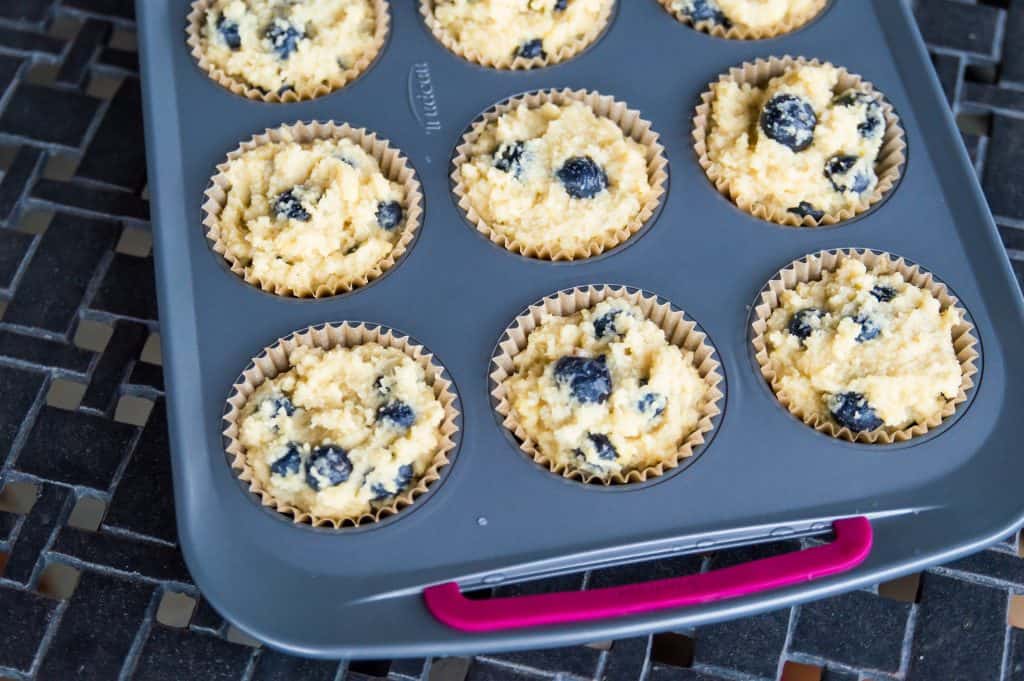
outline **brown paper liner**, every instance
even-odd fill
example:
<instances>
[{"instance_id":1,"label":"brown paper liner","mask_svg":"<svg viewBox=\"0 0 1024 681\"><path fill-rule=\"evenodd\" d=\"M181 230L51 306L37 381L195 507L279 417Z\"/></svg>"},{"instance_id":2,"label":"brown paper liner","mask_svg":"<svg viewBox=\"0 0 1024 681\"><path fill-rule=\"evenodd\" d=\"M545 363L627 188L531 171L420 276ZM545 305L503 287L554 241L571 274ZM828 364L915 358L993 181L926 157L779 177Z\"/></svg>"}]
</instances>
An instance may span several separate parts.
<instances>
[{"instance_id":1,"label":"brown paper liner","mask_svg":"<svg viewBox=\"0 0 1024 681\"><path fill-rule=\"evenodd\" d=\"M502 419L502 425L515 436L522 450L536 462L567 479L606 485L642 482L676 468L700 446L714 427L714 420L721 412L719 404L724 395L718 387L722 380L715 350L706 334L699 330L695 322L686 318L685 313L653 295L640 290L602 285L567 289L547 297L531 306L516 318L503 335L492 358L490 377L494 407ZM708 389L700 405L700 418L694 431L690 433L673 456L655 466L603 478L556 462L546 457L516 420L507 397L506 381L514 374L513 358L527 346L528 335L541 324L544 313L566 317L610 298L622 299L639 307L647 318L654 322L664 331L669 342L685 351L694 353L694 365Z\"/></svg>"},{"instance_id":2,"label":"brown paper liner","mask_svg":"<svg viewBox=\"0 0 1024 681\"><path fill-rule=\"evenodd\" d=\"M455 405L456 395L452 384L445 371L425 348L388 328L372 325L343 322L309 327L280 339L257 355L233 385L224 414L226 450L231 459L230 464L241 480L248 483L249 491L260 498L262 505L292 517L294 522L338 528L377 521L396 514L413 503L415 499L426 492L431 484L439 479L441 469L449 463L449 455L455 447L456 421L459 415ZM237 439L239 429L238 420L247 401L264 381L290 369L289 355L298 346L319 347L327 350L336 347L350 347L373 342L400 350L425 369L427 382L442 405L445 415L440 427L441 443L428 469L412 488L397 496L387 505L357 518L336 519L318 517L274 498L271 493L263 489L254 475L241 444Z\"/></svg>"},{"instance_id":3,"label":"brown paper liner","mask_svg":"<svg viewBox=\"0 0 1024 681\"><path fill-rule=\"evenodd\" d=\"M979 356L973 325L967 320L966 313L956 297L951 294L945 285L919 266L889 253L869 250L843 249L819 252L793 262L778 273L764 288L756 305L751 327L753 348L762 374L774 391L780 403L795 416L818 431L847 441L888 444L905 441L928 432L954 413L958 405L966 401L967 394L974 385L973 376L978 372L974 362ZM770 361L765 335L768 329L767 323L773 311L779 307L781 292L795 288L797 284L821 279L823 272L836 270L844 258L854 258L862 262L871 270L884 274L899 273L910 284L929 291L940 303L943 309L954 307L960 308L962 321L952 331L953 346L961 366L962 382L957 396L948 401L941 414L925 423L919 423L901 430L882 427L873 431L863 431L855 433L846 427L841 427L830 419L822 419L816 414L805 414L790 402L782 388Z\"/></svg>"},{"instance_id":4,"label":"brown paper liner","mask_svg":"<svg viewBox=\"0 0 1024 681\"><path fill-rule=\"evenodd\" d=\"M642 229L655 213L664 194L668 175L664 147L658 142L659 136L652 130L650 122L642 118L640 112L629 108L611 97L587 90L541 90L510 98L491 107L473 122L455 151L451 176L452 190L460 207L469 221L483 234L493 242L512 252L531 258L550 260L574 260L592 257L621 244ZM623 228L607 236L604 241L570 250L545 246L538 248L526 245L493 230L477 212L470 202L463 183L461 168L470 158L471 148L485 128L504 114L523 104L535 108L549 102L561 106L578 101L592 109L597 116L606 118L617 124L626 136L645 147L650 191L637 215Z\"/></svg>"},{"instance_id":5,"label":"brown paper liner","mask_svg":"<svg viewBox=\"0 0 1024 681\"><path fill-rule=\"evenodd\" d=\"M330 121L325 123L313 121L282 126L256 135L228 154L226 160L217 166L218 173L211 179L211 184L205 192L206 200L203 206L203 224L212 249L225 259L233 272L249 283L264 290L281 296L322 298L356 289L379 277L397 263L413 240L420 225L423 199L420 184L406 158L385 139L378 138L375 133ZM277 283L263 280L250 274L245 266L233 256L222 241L219 226L216 220L223 208L230 185L226 175L228 164L247 151L267 143L284 142L308 143L318 139L344 139L351 140L376 159L384 176L392 181L403 185L405 192L404 211L405 225L391 252L376 264L369 272L351 281L342 280L320 285L315 289L294 289Z\"/></svg>"},{"instance_id":6,"label":"brown paper liner","mask_svg":"<svg viewBox=\"0 0 1024 681\"><path fill-rule=\"evenodd\" d=\"M836 67L840 73L835 95L850 89L856 89L879 95L886 128L875 169L878 180L875 190L853 208L845 208L835 213L826 213L819 221L809 216L801 217L787 211L740 199L733 191L727 173L709 158L706 142L709 130L713 92L710 85L702 95L693 120L693 142L699 163L717 190L746 212L758 218L783 225L809 227L835 224L847 220L868 210L883 199L899 181L905 162L906 141L902 125L891 104L870 83L840 67ZM781 58L760 59L730 69L728 73L720 75L718 82L732 81L762 87L771 79L796 66L834 66L830 63L798 57L786 56Z\"/></svg>"},{"instance_id":7,"label":"brown paper liner","mask_svg":"<svg viewBox=\"0 0 1024 681\"><path fill-rule=\"evenodd\" d=\"M379 55L387 38L390 27L390 14L387 0L371 0L375 14L374 40L369 50L350 67L328 82L318 84L314 89L299 92L296 88L280 94L273 92L266 92L234 76L229 75L207 60L200 39L200 35L207 11L215 0L195 0L187 17L186 42L199 66L212 80L235 94L254 100L271 103L288 103L314 99L339 89L361 76Z\"/></svg>"},{"instance_id":8,"label":"brown paper liner","mask_svg":"<svg viewBox=\"0 0 1024 681\"><path fill-rule=\"evenodd\" d=\"M787 34L800 29L821 14L827 4L827 0L818 0L811 10L790 20L765 29L759 29L732 24L728 29L711 21L694 22L689 16L673 7L678 0L658 0L661 5L674 17L680 22L700 31L704 32L716 37L734 40L757 40L775 37Z\"/></svg>"},{"instance_id":9,"label":"brown paper liner","mask_svg":"<svg viewBox=\"0 0 1024 681\"><path fill-rule=\"evenodd\" d=\"M595 43L608 26L615 0L604 0L601 15L597 24L581 38L542 58L528 59L514 54L500 60L488 58L471 49L464 48L457 40L434 16L434 0L419 0L420 13L429 29L437 40L443 44L448 50L464 60L487 67L503 70L524 70L544 67L566 61L577 55Z\"/></svg>"}]
</instances>

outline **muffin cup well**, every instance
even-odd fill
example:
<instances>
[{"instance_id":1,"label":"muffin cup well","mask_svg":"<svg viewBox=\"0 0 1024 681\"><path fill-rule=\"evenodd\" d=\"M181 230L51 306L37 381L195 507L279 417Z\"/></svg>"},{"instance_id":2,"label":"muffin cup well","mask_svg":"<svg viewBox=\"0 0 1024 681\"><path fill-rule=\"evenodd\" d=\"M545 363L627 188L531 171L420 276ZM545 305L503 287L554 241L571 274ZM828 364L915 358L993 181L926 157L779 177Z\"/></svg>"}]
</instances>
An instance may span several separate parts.
<instances>
[{"instance_id":1,"label":"muffin cup well","mask_svg":"<svg viewBox=\"0 0 1024 681\"><path fill-rule=\"evenodd\" d=\"M643 482L676 468L700 446L714 427L714 420L721 412L720 403L724 395L718 387L723 379L719 371L720 366L710 340L685 313L653 295L637 289L602 285L567 289L542 299L517 316L500 339L491 362L491 395L495 410L502 417L502 425L519 441L520 449L537 463L562 477L587 483L595 482L607 485ZM545 456L517 421L508 399L506 382L514 373L513 358L526 347L529 334L541 324L545 314L567 316L611 298L623 299L639 307L647 318L656 323L665 333L669 343L693 354L694 365L708 390L699 406L700 418L694 431L687 436L677 450L656 466L603 478L558 463Z\"/></svg>"},{"instance_id":2,"label":"muffin cup well","mask_svg":"<svg viewBox=\"0 0 1024 681\"><path fill-rule=\"evenodd\" d=\"M886 130L875 168L878 179L875 189L853 208L846 208L834 213L826 213L819 221L809 216L801 217L787 211L741 199L733 191L728 174L708 157L707 138L710 131L711 106L715 96L710 84L702 94L693 119L693 142L698 161L717 190L746 212L758 218L783 225L811 227L836 224L865 212L884 198L898 184L906 159L905 131L891 104L870 83L840 67L836 67L839 73L836 95L851 88L879 95L886 124ZM796 66L834 66L830 63L798 57L787 56L780 58L760 59L731 68L728 73L719 76L718 82L730 81L760 87L766 86L769 80Z\"/></svg>"},{"instance_id":3,"label":"muffin cup well","mask_svg":"<svg viewBox=\"0 0 1024 681\"><path fill-rule=\"evenodd\" d=\"M257 101L272 103L288 103L315 99L342 88L362 75L377 58L386 42L390 27L390 14L387 0L371 0L375 15L375 26L372 46L353 65L330 80L319 84L312 89L300 92L290 89L282 93L265 91L224 72L207 59L200 40L200 35L207 12L214 0L195 0L187 17L186 42L199 66L212 80L235 94Z\"/></svg>"},{"instance_id":4,"label":"muffin cup well","mask_svg":"<svg viewBox=\"0 0 1024 681\"><path fill-rule=\"evenodd\" d=\"M362 128L353 128L346 124L315 122L302 122L267 130L253 137L228 154L226 160L217 166L218 173L211 179L211 184L205 192L206 200L203 205L203 224L212 249L224 258L232 271L250 284L280 296L321 298L356 289L379 277L394 266L406 251L414 239L421 222L423 198L420 183L407 159L387 141ZM350 281L342 280L320 285L313 289L295 289L253 276L241 262L233 256L222 239L217 219L224 206L230 186L226 173L229 163L247 151L269 143L284 142L308 143L318 139L349 139L377 160L383 174L389 180L403 185L405 196L403 207L405 222L402 232L391 251L368 272Z\"/></svg>"},{"instance_id":5,"label":"muffin cup well","mask_svg":"<svg viewBox=\"0 0 1024 681\"><path fill-rule=\"evenodd\" d=\"M297 523L338 528L374 522L399 513L427 491L429 486L440 478L440 470L449 463L449 455L454 451L458 412L455 404L457 397L452 383L444 369L424 347L388 328L360 323L340 322L309 327L280 339L257 355L236 381L231 390L223 419L225 426L223 433L231 467L240 479L248 484L248 490L260 498L262 505L289 516ZM425 370L427 382L442 405L445 415L440 427L440 444L428 469L413 486L394 498L389 504L358 518L338 519L318 517L280 501L262 487L254 475L238 437L241 413L248 400L264 381L288 370L291 366L289 359L291 352L299 346L318 347L327 350L337 347L351 347L367 343L375 343L402 351Z\"/></svg>"},{"instance_id":6,"label":"muffin cup well","mask_svg":"<svg viewBox=\"0 0 1024 681\"><path fill-rule=\"evenodd\" d=\"M780 402L795 416L818 431L847 441L888 444L905 441L924 434L939 425L956 411L957 406L966 401L968 393L974 385L973 376L978 372L974 361L979 357L974 329L958 299L950 293L947 287L919 266L889 253L869 250L841 249L819 252L793 262L771 279L762 291L754 311L751 329L755 357L762 373ZM780 306L780 296L783 291L794 289L800 283L820 280L823 272L835 271L844 258L853 258L862 262L870 269L884 274L899 273L907 283L929 291L939 302L943 309L956 306L961 312L961 322L952 330L952 342L961 369L962 381L957 395L947 402L939 416L904 429L896 430L884 427L871 431L853 432L848 428L814 414L806 414L793 404L782 389L770 359L765 335L768 329L768 321L773 311Z\"/></svg>"},{"instance_id":7,"label":"muffin cup well","mask_svg":"<svg viewBox=\"0 0 1024 681\"><path fill-rule=\"evenodd\" d=\"M823 12L827 4L827 0L818 0L808 12L766 29L758 29L740 26L734 24L727 28L710 21L695 22L687 15L674 7L678 0L658 0L665 10L680 22L698 30L716 37L734 40L760 40L784 35L800 29Z\"/></svg>"},{"instance_id":8,"label":"muffin cup well","mask_svg":"<svg viewBox=\"0 0 1024 681\"><path fill-rule=\"evenodd\" d=\"M609 24L615 0L603 0L602 11L597 25L577 40L560 48L547 56L530 59L513 54L504 59L496 60L486 57L471 49L465 49L458 41L434 16L435 0L419 0L420 13L428 28L437 40L452 53L465 60L486 67L502 70L525 70L543 67L567 61L585 50L598 40Z\"/></svg>"},{"instance_id":9,"label":"muffin cup well","mask_svg":"<svg viewBox=\"0 0 1024 681\"><path fill-rule=\"evenodd\" d=\"M665 152L650 124L641 114L609 96L590 91L564 89L560 90L541 90L510 98L491 107L473 122L456 148L451 177L453 193L461 210L478 231L495 243L510 251L527 257L546 260L577 260L596 256L623 243L640 231L654 215L664 194L668 176ZM626 226L607 237L600 243L571 250L556 248L528 246L493 230L471 204L463 180L461 168L470 158L471 148L487 126L505 114L524 104L529 108L536 108L548 102L562 107L572 102L579 102L592 109L595 115L609 119L617 125L626 136L644 147L648 180L651 189L640 210Z\"/></svg>"}]
</instances>

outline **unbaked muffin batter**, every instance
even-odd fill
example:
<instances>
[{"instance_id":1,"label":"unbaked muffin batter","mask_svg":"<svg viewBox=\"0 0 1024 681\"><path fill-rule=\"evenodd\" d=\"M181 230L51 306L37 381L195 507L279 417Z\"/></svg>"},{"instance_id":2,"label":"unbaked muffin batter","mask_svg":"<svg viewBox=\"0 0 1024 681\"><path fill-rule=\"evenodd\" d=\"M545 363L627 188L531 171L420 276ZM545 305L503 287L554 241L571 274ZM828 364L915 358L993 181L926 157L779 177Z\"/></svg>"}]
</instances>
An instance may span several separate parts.
<instances>
[{"instance_id":1,"label":"unbaked muffin batter","mask_svg":"<svg viewBox=\"0 0 1024 681\"><path fill-rule=\"evenodd\" d=\"M501 63L516 57L531 59L544 59L581 40L597 29L607 13L606 6L612 0L434 0L434 15L438 22L464 50L471 51L492 62Z\"/></svg>"},{"instance_id":2,"label":"unbaked muffin batter","mask_svg":"<svg viewBox=\"0 0 1024 681\"><path fill-rule=\"evenodd\" d=\"M824 7L826 0L676 0L674 8L691 19L694 23L709 22L727 28L734 26L770 35L774 34L774 30L789 25L800 25L816 15Z\"/></svg>"},{"instance_id":3,"label":"unbaked muffin batter","mask_svg":"<svg viewBox=\"0 0 1024 681\"><path fill-rule=\"evenodd\" d=\"M640 470L671 459L698 423L707 388L694 365L693 354L669 343L663 331L633 304L613 298L569 316L548 315L528 337L526 347L513 357L514 371L506 385L513 417L550 461L598 478Z\"/></svg>"},{"instance_id":4,"label":"unbaked muffin batter","mask_svg":"<svg viewBox=\"0 0 1024 681\"><path fill-rule=\"evenodd\" d=\"M477 138L461 170L467 198L491 230L528 248L572 251L604 243L636 217L651 193L644 147L628 137L613 121L596 115L591 108L577 101L561 106L549 102L532 109L524 103L487 125Z\"/></svg>"},{"instance_id":5,"label":"unbaked muffin batter","mask_svg":"<svg viewBox=\"0 0 1024 681\"><path fill-rule=\"evenodd\" d=\"M443 408L426 382L424 369L402 351L372 342L348 348L338 347L328 350L299 346L290 353L291 369L262 383L243 408L239 424L239 439L258 484L279 502L287 503L320 519L356 519L394 501L395 496L408 489L428 470L441 443L440 425L444 416Z\"/></svg>"},{"instance_id":6,"label":"unbaked muffin batter","mask_svg":"<svg viewBox=\"0 0 1024 681\"><path fill-rule=\"evenodd\" d=\"M943 308L931 292L906 282L899 273L876 274L857 259L845 258L835 272L824 272L821 280L799 284L796 289L782 292L779 306L770 316L766 337L769 359L782 389L799 412L835 422L855 432L879 429L900 430L939 416L948 401L956 397L962 381L961 370L953 345L952 329L961 322L957 307Z\"/></svg>"},{"instance_id":7,"label":"unbaked muffin batter","mask_svg":"<svg viewBox=\"0 0 1024 681\"><path fill-rule=\"evenodd\" d=\"M391 252L404 227L404 187L385 178L375 158L349 139L319 139L309 143L276 142L254 147L229 162L225 173L229 186L224 206L217 219L226 250L244 266L248 280L253 278L297 291L313 291L322 284L336 289L360 279Z\"/></svg>"},{"instance_id":8,"label":"unbaked muffin batter","mask_svg":"<svg viewBox=\"0 0 1024 681\"><path fill-rule=\"evenodd\" d=\"M877 185L875 166L887 127L878 96L864 91L836 92L839 71L833 66L797 66L770 81L764 88L728 81L714 83L707 141L708 157L721 171L736 198L797 215L820 219L824 214L855 207L866 201Z\"/></svg>"},{"instance_id":9,"label":"unbaked muffin batter","mask_svg":"<svg viewBox=\"0 0 1024 681\"><path fill-rule=\"evenodd\" d=\"M200 42L206 58L228 76L269 93L282 94L292 88L300 95L335 81L373 48L376 18L371 0L212 0L200 32Z\"/></svg>"}]
</instances>

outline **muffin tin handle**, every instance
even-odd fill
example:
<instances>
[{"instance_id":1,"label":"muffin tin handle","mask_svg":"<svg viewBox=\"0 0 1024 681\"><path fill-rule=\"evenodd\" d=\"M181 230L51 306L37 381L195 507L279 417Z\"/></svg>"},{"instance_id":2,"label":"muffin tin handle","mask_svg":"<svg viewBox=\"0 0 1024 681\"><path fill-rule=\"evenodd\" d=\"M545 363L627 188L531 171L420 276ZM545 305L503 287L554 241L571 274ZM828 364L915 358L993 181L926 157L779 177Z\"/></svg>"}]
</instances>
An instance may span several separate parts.
<instances>
[{"instance_id":1,"label":"muffin tin handle","mask_svg":"<svg viewBox=\"0 0 1024 681\"><path fill-rule=\"evenodd\" d=\"M834 520L834 541L824 545L699 574L591 590L477 600L466 599L456 582L449 582L424 589L426 607L436 619L453 628L468 632L485 632L554 624L564 624L632 615L658 610L701 604L741 597L818 579L853 569L867 558L872 548L873 536L871 524L865 516Z\"/></svg>"}]
</instances>

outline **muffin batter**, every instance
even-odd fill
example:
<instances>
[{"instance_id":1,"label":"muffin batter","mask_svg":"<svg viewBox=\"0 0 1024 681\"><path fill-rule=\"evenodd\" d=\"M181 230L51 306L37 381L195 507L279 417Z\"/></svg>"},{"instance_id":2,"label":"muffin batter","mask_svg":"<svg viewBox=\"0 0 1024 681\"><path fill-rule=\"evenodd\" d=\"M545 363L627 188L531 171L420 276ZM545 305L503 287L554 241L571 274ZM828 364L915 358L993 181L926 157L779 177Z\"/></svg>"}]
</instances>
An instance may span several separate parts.
<instances>
[{"instance_id":1,"label":"muffin batter","mask_svg":"<svg viewBox=\"0 0 1024 681\"><path fill-rule=\"evenodd\" d=\"M462 49L479 55L488 62L502 63L518 57L543 60L556 55L560 49L571 46L596 30L607 18L607 6L612 0L434 0L434 15L438 22Z\"/></svg>"},{"instance_id":2,"label":"muffin batter","mask_svg":"<svg viewBox=\"0 0 1024 681\"><path fill-rule=\"evenodd\" d=\"M352 348L338 347L328 350L299 346L290 353L291 369L262 383L243 408L239 424L239 439L258 484L276 499L321 519L352 520L392 503L397 495L410 488L429 469L441 442L440 425L445 414L442 406L426 383L424 369L402 351L370 342Z\"/></svg>"},{"instance_id":3,"label":"muffin batter","mask_svg":"<svg viewBox=\"0 0 1024 681\"><path fill-rule=\"evenodd\" d=\"M781 214L787 212L820 220L823 215L865 204L878 184L875 166L887 127L878 96L864 91L836 92L839 70L829 65L799 65L770 81L764 89L727 80L714 84L707 140L708 156L728 181L734 198L754 204L761 204Z\"/></svg>"},{"instance_id":4,"label":"muffin batter","mask_svg":"<svg viewBox=\"0 0 1024 681\"><path fill-rule=\"evenodd\" d=\"M697 426L707 387L694 365L693 354L669 343L663 331L633 304L612 298L568 317L548 315L528 337L526 347L513 357L514 371L505 384L513 416L545 456L554 463L599 479L642 469L670 460Z\"/></svg>"},{"instance_id":5,"label":"muffin batter","mask_svg":"<svg viewBox=\"0 0 1024 681\"><path fill-rule=\"evenodd\" d=\"M532 109L523 104L488 124L477 138L460 169L467 198L491 230L524 247L569 252L604 244L638 215L651 192L644 147L630 138L611 120L595 115L591 108L577 101L561 106L549 102Z\"/></svg>"},{"instance_id":6,"label":"muffin batter","mask_svg":"<svg viewBox=\"0 0 1024 681\"><path fill-rule=\"evenodd\" d=\"M727 29L733 26L767 36L777 34L784 26L801 25L819 13L824 6L826 0L676 0L673 7L677 11L688 17L696 24L707 22Z\"/></svg>"},{"instance_id":7,"label":"muffin batter","mask_svg":"<svg viewBox=\"0 0 1024 681\"><path fill-rule=\"evenodd\" d=\"M953 346L952 329L960 323L960 313L954 306L943 310L938 300L928 291L907 283L899 273L879 274L869 270L861 261L846 257L835 272L824 272L820 281L802 283L780 295L780 305L770 316L766 336L769 359L777 377L778 385L798 411L825 421L831 420L856 432L878 429L900 430L938 417L949 400L957 396L962 380L960 365Z\"/></svg>"},{"instance_id":8,"label":"muffin batter","mask_svg":"<svg viewBox=\"0 0 1024 681\"><path fill-rule=\"evenodd\" d=\"M209 62L229 76L267 93L283 94L293 88L300 96L338 80L373 48L376 19L371 0L213 0L206 14L200 33L201 48Z\"/></svg>"},{"instance_id":9,"label":"muffin batter","mask_svg":"<svg viewBox=\"0 0 1024 681\"><path fill-rule=\"evenodd\" d=\"M225 175L229 185L224 206L217 219L226 251L245 267L246 278L269 282L293 291L313 291L322 284L335 289L357 282L393 249L404 227L404 187L385 178L375 158L349 139L319 139L309 143L276 142L258 146L229 161Z\"/></svg>"}]
</instances>

